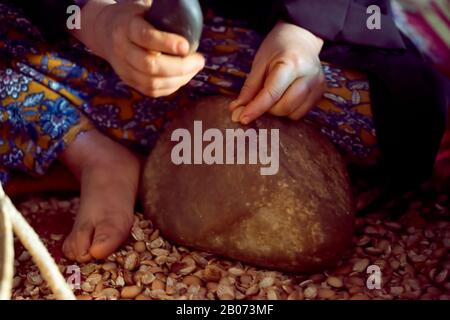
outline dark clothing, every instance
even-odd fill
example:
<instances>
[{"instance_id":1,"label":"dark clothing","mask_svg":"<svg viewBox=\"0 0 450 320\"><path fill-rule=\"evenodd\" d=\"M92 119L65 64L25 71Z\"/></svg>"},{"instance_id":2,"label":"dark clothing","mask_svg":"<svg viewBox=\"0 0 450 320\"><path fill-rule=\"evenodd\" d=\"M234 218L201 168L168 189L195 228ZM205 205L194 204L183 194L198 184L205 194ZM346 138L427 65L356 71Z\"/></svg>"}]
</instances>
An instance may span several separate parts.
<instances>
[{"instance_id":1,"label":"dark clothing","mask_svg":"<svg viewBox=\"0 0 450 320\"><path fill-rule=\"evenodd\" d=\"M248 19L259 30L268 31L278 19L283 19L300 26L323 38L326 42L320 58L345 68L360 70L368 74L371 88L371 98L378 140L383 154L384 164L394 186L415 184L430 176L434 161L445 126L445 97L441 80L409 40L396 28L388 0L214 0L201 0L202 6L214 9L220 15ZM37 1L19 0L22 6L39 27L51 38L55 39L62 36L65 30L66 8L72 2L68 0L43 0ZM365 26L370 14L366 13L368 5L379 5L382 13L381 30L370 30ZM47 18L50 11L53 19Z\"/></svg>"}]
</instances>

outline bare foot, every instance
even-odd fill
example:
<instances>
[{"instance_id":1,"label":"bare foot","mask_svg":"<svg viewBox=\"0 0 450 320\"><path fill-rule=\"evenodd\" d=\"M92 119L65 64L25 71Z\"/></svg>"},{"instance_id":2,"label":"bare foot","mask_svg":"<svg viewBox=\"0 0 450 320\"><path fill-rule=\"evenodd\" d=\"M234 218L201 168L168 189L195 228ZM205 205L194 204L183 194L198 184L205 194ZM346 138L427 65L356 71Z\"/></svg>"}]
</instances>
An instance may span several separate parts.
<instances>
[{"instance_id":1,"label":"bare foot","mask_svg":"<svg viewBox=\"0 0 450 320\"><path fill-rule=\"evenodd\" d=\"M96 130L91 130L79 136L63 153L60 159L75 175L80 181L81 189L80 207L71 232L63 244L63 251L67 258L81 262L86 262L93 258L100 259L105 258L115 251L128 237L132 224L139 177L140 164L138 159L127 149Z\"/></svg>"}]
</instances>

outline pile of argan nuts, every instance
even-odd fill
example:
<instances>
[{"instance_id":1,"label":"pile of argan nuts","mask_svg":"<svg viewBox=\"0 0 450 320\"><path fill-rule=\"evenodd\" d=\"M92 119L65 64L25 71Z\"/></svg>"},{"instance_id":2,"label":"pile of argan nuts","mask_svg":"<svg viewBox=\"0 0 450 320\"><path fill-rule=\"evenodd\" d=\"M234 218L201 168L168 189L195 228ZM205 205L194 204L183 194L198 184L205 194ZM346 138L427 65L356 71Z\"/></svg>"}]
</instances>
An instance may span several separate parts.
<instances>
[{"instance_id":1,"label":"pile of argan nuts","mask_svg":"<svg viewBox=\"0 0 450 320\"><path fill-rule=\"evenodd\" d=\"M376 211L357 219L353 247L335 269L311 275L297 275L259 269L234 261L225 260L207 253L191 250L168 243L142 214L137 213L129 242L105 261L78 265L81 277L79 288L75 290L78 299L86 300L121 299L147 300L152 299L220 299L224 300L263 299L286 299L290 300L313 299L351 299L355 300L378 299L450 299L450 213L450 201L446 195L431 193L427 189L417 194L407 194L397 203L391 203ZM53 299L52 294L31 260L29 254L23 250L16 253L16 269L13 299ZM30 199L20 204L19 208L27 216L42 216L62 211L76 212L79 201L77 197L71 200L49 199ZM63 235L53 234L43 239L47 245L54 241L60 241ZM60 267L63 274L72 263L62 260ZM376 270L371 275L367 270ZM382 280L377 282L376 275Z\"/></svg>"}]
</instances>

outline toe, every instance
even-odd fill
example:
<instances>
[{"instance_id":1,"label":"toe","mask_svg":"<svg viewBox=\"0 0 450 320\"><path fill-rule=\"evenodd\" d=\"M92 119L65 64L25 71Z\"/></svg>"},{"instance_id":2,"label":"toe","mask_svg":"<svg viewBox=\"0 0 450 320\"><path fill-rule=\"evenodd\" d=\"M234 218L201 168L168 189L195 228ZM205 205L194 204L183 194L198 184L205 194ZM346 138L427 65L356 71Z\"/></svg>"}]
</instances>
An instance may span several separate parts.
<instances>
[{"instance_id":1,"label":"toe","mask_svg":"<svg viewBox=\"0 0 450 320\"><path fill-rule=\"evenodd\" d=\"M66 258L72 261L75 261L76 259L72 244L73 244L73 240L69 235L64 241L62 249L64 254Z\"/></svg>"},{"instance_id":2,"label":"toe","mask_svg":"<svg viewBox=\"0 0 450 320\"><path fill-rule=\"evenodd\" d=\"M90 248L90 255L98 259L102 259L106 258L116 250L127 238L131 228L131 223L127 222L123 223L122 219L104 219L97 224L95 228L95 232L91 247Z\"/></svg>"},{"instance_id":3,"label":"toe","mask_svg":"<svg viewBox=\"0 0 450 320\"><path fill-rule=\"evenodd\" d=\"M71 242L70 246L72 247L72 251L76 261L83 263L88 261L92 259L92 258L89 252L89 249L91 245L91 241L94 230L93 224L87 222L81 223L76 222L69 237L66 241L70 240Z\"/></svg>"}]
</instances>

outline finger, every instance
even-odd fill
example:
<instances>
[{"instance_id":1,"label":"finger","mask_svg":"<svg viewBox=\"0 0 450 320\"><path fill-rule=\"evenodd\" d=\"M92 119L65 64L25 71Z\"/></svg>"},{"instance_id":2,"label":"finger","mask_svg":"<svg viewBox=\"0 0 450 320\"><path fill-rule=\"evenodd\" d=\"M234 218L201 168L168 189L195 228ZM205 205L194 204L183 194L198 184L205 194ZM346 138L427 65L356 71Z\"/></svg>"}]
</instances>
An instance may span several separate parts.
<instances>
[{"instance_id":1,"label":"finger","mask_svg":"<svg viewBox=\"0 0 450 320\"><path fill-rule=\"evenodd\" d=\"M264 68L254 65L251 70L246 79L242 87L239 95L237 99L230 103L229 108L231 112L238 107L248 104L256 95L261 89L264 83L264 75L265 71Z\"/></svg>"},{"instance_id":2,"label":"finger","mask_svg":"<svg viewBox=\"0 0 450 320\"><path fill-rule=\"evenodd\" d=\"M143 17L136 17L131 20L129 27L129 38L132 42L141 47L149 50L174 55L186 56L189 52L189 44L187 40L181 36L176 34L160 31L151 26Z\"/></svg>"},{"instance_id":3,"label":"finger","mask_svg":"<svg viewBox=\"0 0 450 320\"><path fill-rule=\"evenodd\" d=\"M239 122L240 117L244 108L245 107L238 107L232 111L232 115L231 116L232 122L236 122L235 123Z\"/></svg>"},{"instance_id":4,"label":"finger","mask_svg":"<svg viewBox=\"0 0 450 320\"><path fill-rule=\"evenodd\" d=\"M316 106L318 102L322 99L323 95L323 91L319 90L311 90L305 101L295 110L287 117L293 120L298 120L304 117L312 108Z\"/></svg>"},{"instance_id":5,"label":"finger","mask_svg":"<svg viewBox=\"0 0 450 320\"><path fill-rule=\"evenodd\" d=\"M187 75L199 71L204 67L205 61L204 57L197 53L184 57L172 56L164 54L159 55L150 53L135 45L130 45L126 55L126 61L137 70L152 76L166 76L164 77Z\"/></svg>"},{"instance_id":6,"label":"finger","mask_svg":"<svg viewBox=\"0 0 450 320\"><path fill-rule=\"evenodd\" d=\"M143 6L150 7L153 1L154 0L139 0L135 2L142 4Z\"/></svg>"},{"instance_id":7,"label":"finger","mask_svg":"<svg viewBox=\"0 0 450 320\"><path fill-rule=\"evenodd\" d=\"M308 96L310 92L310 83L304 78L299 78L290 86L283 96L268 112L271 114L278 116L286 116L292 113L305 101Z\"/></svg>"},{"instance_id":8,"label":"finger","mask_svg":"<svg viewBox=\"0 0 450 320\"><path fill-rule=\"evenodd\" d=\"M156 98L161 97L168 96L175 92L185 85L184 83L183 85L179 85L166 88L157 89L136 85L138 86L131 86L134 88L142 94L146 96Z\"/></svg>"},{"instance_id":9,"label":"finger","mask_svg":"<svg viewBox=\"0 0 450 320\"><path fill-rule=\"evenodd\" d=\"M322 99L327 87L324 74L320 74L320 75L313 78L313 83L312 83L310 92L305 101L300 104L299 108L289 115L289 118L293 120L298 120L311 110L312 108L316 106L318 102Z\"/></svg>"},{"instance_id":10,"label":"finger","mask_svg":"<svg viewBox=\"0 0 450 320\"><path fill-rule=\"evenodd\" d=\"M129 71L130 79L132 80L134 84L139 85L145 88L157 90L164 89L169 89L175 87L180 87L188 83L198 72L193 72L189 74L178 76L167 77L155 76L150 76L130 66Z\"/></svg>"},{"instance_id":11,"label":"finger","mask_svg":"<svg viewBox=\"0 0 450 320\"><path fill-rule=\"evenodd\" d=\"M292 113L287 116L289 119L297 121L298 120L299 120L305 116L311 108L305 106L307 105L303 104L300 106ZM308 96L308 102L310 105L311 99L310 101L310 96Z\"/></svg>"},{"instance_id":12,"label":"finger","mask_svg":"<svg viewBox=\"0 0 450 320\"><path fill-rule=\"evenodd\" d=\"M174 93L182 87L182 85L168 88L155 89L141 84L137 84L133 78L133 80L127 79L122 80L128 85L142 94L142 95L154 98L156 98L168 96Z\"/></svg>"},{"instance_id":13,"label":"finger","mask_svg":"<svg viewBox=\"0 0 450 320\"><path fill-rule=\"evenodd\" d=\"M276 104L295 79L295 73L291 65L283 63L279 63L274 66L273 70L271 70L265 82L263 87L256 96L245 108L240 119L241 123L247 124L256 119Z\"/></svg>"},{"instance_id":14,"label":"finger","mask_svg":"<svg viewBox=\"0 0 450 320\"><path fill-rule=\"evenodd\" d=\"M124 78L123 80L125 84L126 84L141 93L142 95L154 98L162 97L171 95L172 94L182 87L182 85L168 88L155 89L150 87L146 87L145 85L139 84L133 79L126 79Z\"/></svg>"}]
</instances>

